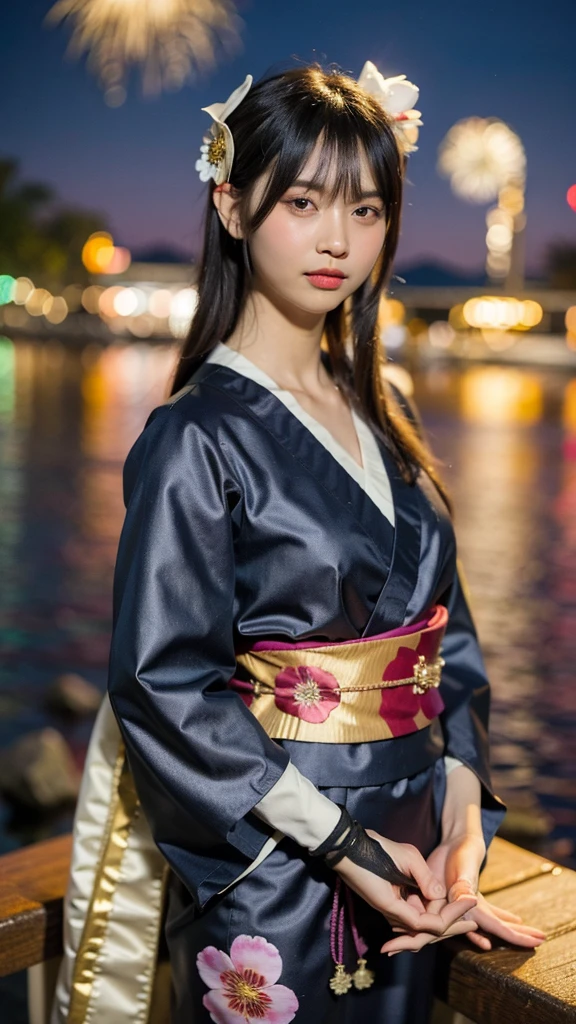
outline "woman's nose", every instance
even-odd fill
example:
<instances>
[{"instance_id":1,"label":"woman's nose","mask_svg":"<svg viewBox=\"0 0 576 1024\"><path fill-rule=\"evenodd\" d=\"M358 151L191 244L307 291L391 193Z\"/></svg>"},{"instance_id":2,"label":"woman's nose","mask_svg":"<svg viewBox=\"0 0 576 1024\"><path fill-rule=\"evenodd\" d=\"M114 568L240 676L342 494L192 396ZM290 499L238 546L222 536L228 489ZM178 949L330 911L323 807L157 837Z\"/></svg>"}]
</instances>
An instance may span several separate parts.
<instances>
[{"instance_id":1,"label":"woman's nose","mask_svg":"<svg viewBox=\"0 0 576 1024\"><path fill-rule=\"evenodd\" d=\"M336 258L341 258L347 255L349 251L349 240L344 218L337 215L335 216L330 216L324 219L318 235L317 248L317 252L329 254Z\"/></svg>"}]
</instances>

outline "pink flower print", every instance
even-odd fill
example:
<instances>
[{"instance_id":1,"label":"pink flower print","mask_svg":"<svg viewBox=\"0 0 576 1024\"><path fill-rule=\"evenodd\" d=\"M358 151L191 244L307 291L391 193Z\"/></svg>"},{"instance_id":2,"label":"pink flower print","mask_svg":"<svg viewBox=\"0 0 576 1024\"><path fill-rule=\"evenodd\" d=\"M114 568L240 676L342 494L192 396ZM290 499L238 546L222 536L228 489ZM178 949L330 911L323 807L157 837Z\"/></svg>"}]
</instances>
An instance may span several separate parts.
<instances>
[{"instance_id":1,"label":"pink flower print","mask_svg":"<svg viewBox=\"0 0 576 1024\"><path fill-rule=\"evenodd\" d=\"M251 1024L255 1022L267 1022L271 1024L290 1024L300 1006L294 991L285 986L276 984L282 972L282 960L277 948L261 936L240 935L233 941L229 955L211 945L200 952L197 958L197 967L201 978L210 990L203 998L203 1004L216 1024Z\"/></svg>"},{"instance_id":2,"label":"pink flower print","mask_svg":"<svg viewBox=\"0 0 576 1024\"><path fill-rule=\"evenodd\" d=\"M444 703L437 688L432 688L422 695L414 694L412 685L404 685L399 687L382 690L381 702L379 713L389 726L394 736L406 735L415 731L417 727L414 720L420 710L430 721L443 711ZM435 656L436 649L433 640L425 633L415 650L402 646L398 650L396 657L387 667L383 675L383 680L390 681L412 677L420 653L429 659Z\"/></svg>"},{"instance_id":3,"label":"pink flower print","mask_svg":"<svg viewBox=\"0 0 576 1024\"><path fill-rule=\"evenodd\" d=\"M310 723L318 724L324 722L340 702L339 683L332 674L316 667L299 666L282 669L275 677L275 703L280 710Z\"/></svg>"}]
</instances>

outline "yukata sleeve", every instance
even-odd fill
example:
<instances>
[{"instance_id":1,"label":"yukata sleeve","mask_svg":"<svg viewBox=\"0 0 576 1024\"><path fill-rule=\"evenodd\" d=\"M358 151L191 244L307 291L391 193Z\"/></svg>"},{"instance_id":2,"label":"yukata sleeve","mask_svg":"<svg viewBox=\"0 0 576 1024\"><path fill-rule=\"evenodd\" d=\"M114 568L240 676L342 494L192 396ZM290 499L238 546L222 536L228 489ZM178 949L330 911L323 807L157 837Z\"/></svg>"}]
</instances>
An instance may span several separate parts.
<instances>
[{"instance_id":1,"label":"yukata sleeve","mask_svg":"<svg viewBox=\"0 0 576 1024\"><path fill-rule=\"evenodd\" d=\"M482 793L481 800L482 826L487 847L493 837L505 813L505 807L493 791L490 774L488 728L490 697L490 688L475 628L462 582L461 574L457 567L451 584L439 602L447 607L449 618L441 652L445 662L442 672L441 690L445 706L441 719L446 745L445 754L470 768L480 780Z\"/></svg>"},{"instance_id":2,"label":"yukata sleeve","mask_svg":"<svg viewBox=\"0 0 576 1024\"><path fill-rule=\"evenodd\" d=\"M114 585L114 624L109 671L109 695L125 744L137 791L156 843L176 872L195 889L200 875L213 876L205 896L232 880L248 859L257 857L271 833L251 810L281 778L289 762L288 753L271 740L237 694L226 688L236 666L233 637L235 601L234 536L242 515L242 498L216 441L181 411L182 398L174 407L157 409L126 460L124 478L127 512L119 546Z\"/></svg>"}]
</instances>

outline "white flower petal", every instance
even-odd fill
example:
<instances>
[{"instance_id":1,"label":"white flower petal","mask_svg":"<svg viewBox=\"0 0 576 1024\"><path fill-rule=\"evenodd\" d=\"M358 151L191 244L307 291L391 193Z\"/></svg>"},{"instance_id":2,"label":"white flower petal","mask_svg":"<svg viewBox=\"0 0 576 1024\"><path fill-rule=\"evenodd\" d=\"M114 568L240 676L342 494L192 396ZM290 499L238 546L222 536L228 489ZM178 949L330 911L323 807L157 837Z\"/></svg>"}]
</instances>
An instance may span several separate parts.
<instances>
[{"instance_id":1,"label":"white flower petal","mask_svg":"<svg viewBox=\"0 0 576 1024\"><path fill-rule=\"evenodd\" d=\"M419 91L417 87L408 81L404 81L387 87L383 104L388 111L392 113L399 113L412 109L419 98Z\"/></svg>"},{"instance_id":2,"label":"white flower petal","mask_svg":"<svg viewBox=\"0 0 576 1024\"><path fill-rule=\"evenodd\" d=\"M226 102L223 109L220 114L221 121L225 121L231 112L237 108L244 98L252 86L253 79L251 75L247 75L243 83L235 89Z\"/></svg>"},{"instance_id":3,"label":"white flower petal","mask_svg":"<svg viewBox=\"0 0 576 1024\"><path fill-rule=\"evenodd\" d=\"M419 90L415 85L407 80L405 75L394 76L386 79L371 61L366 61L358 80L358 84L378 100L387 112L393 114L397 114L412 109L419 98Z\"/></svg>"},{"instance_id":4,"label":"white flower petal","mask_svg":"<svg viewBox=\"0 0 576 1024\"><path fill-rule=\"evenodd\" d=\"M208 113L217 123L222 123L226 118L240 103L251 87L253 79L251 75L247 75L243 83L233 91L225 102L221 103L214 103L207 107L201 109Z\"/></svg>"}]
</instances>

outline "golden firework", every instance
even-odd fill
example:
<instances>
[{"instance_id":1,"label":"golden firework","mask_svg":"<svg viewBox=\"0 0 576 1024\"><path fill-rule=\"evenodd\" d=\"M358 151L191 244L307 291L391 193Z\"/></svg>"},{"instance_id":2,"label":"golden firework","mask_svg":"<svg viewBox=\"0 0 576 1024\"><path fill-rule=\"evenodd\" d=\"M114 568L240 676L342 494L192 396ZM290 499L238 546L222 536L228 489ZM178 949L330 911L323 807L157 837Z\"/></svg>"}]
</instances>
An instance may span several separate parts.
<instances>
[{"instance_id":1,"label":"golden firework","mask_svg":"<svg viewBox=\"0 0 576 1024\"><path fill-rule=\"evenodd\" d=\"M239 49L242 23L231 0L58 0L45 17L48 25L68 21L74 25L68 51L75 57L88 53L88 66L99 78L109 105L119 105L126 99L125 80L130 65L141 66L144 92L150 94L166 89L178 89L187 81L214 66L219 50L229 54Z\"/></svg>"},{"instance_id":2,"label":"golden firework","mask_svg":"<svg viewBox=\"0 0 576 1024\"><path fill-rule=\"evenodd\" d=\"M471 117L456 124L450 129L440 146L438 166L440 173L449 178L454 192L461 197L471 202L484 203L496 197L500 190L514 182L524 178L526 161L523 147L520 139L505 123L495 118Z\"/></svg>"}]
</instances>

